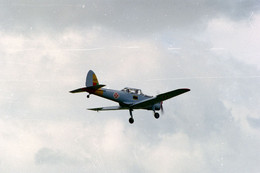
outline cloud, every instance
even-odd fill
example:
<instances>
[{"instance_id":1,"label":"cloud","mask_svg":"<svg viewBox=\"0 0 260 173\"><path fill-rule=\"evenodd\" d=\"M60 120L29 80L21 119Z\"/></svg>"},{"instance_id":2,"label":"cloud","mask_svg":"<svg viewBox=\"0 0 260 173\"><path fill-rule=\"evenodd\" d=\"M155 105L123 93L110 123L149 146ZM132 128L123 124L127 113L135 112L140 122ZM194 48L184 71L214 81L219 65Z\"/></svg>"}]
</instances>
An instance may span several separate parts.
<instances>
[{"instance_id":1,"label":"cloud","mask_svg":"<svg viewBox=\"0 0 260 173\"><path fill-rule=\"evenodd\" d=\"M260 27L259 19L260 15L252 13L252 17L238 23L230 20L226 18L218 18L213 20L208 23L208 27L206 31L207 38L212 44L212 48L223 48L217 51L222 56L227 56L230 54L241 61L257 66L259 68L259 57L257 45L259 45L259 36L258 31Z\"/></svg>"},{"instance_id":2,"label":"cloud","mask_svg":"<svg viewBox=\"0 0 260 173\"><path fill-rule=\"evenodd\" d=\"M48 29L61 30L68 27L88 27L99 26L109 28L111 28L124 34L134 34L143 35L149 33L157 32L163 30L179 30L195 30L204 28L208 21L219 16L224 16L234 20L238 20L249 17L252 11L256 13L259 9L258 1L254 0L237 2L233 0L225 1L206 1L202 0L194 2L189 1L189 2L177 0L160 2L156 1L118 1L118 0L106 2L107 1L55 1L55 3L47 0L43 2L15 1L1 4L1 18L3 28L14 30L21 30L25 32L32 32L29 30L34 29L42 31ZM12 27L15 22L16 27Z\"/></svg>"},{"instance_id":3,"label":"cloud","mask_svg":"<svg viewBox=\"0 0 260 173\"><path fill-rule=\"evenodd\" d=\"M152 172L162 171L163 172L167 172L170 170L174 170L177 172L185 172L196 171L206 167L205 162L203 159L203 154L199 145L192 143L187 135L182 133L176 133L172 135L163 135L160 137L159 144L155 146L146 148L146 155L144 156L147 161L144 163L147 171ZM187 162L190 162L189 167L186 167ZM150 166L156 163L153 167Z\"/></svg>"},{"instance_id":4,"label":"cloud","mask_svg":"<svg viewBox=\"0 0 260 173\"><path fill-rule=\"evenodd\" d=\"M70 159L69 157L62 153L58 151L55 151L51 149L47 148L42 148L37 152L35 156L35 160L36 164L68 164L72 164L74 161L74 159Z\"/></svg>"},{"instance_id":5,"label":"cloud","mask_svg":"<svg viewBox=\"0 0 260 173\"><path fill-rule=\"evenodd\" d=\"M76 2L50 2L38 3L26 1L18 3L1 4L1 8L8 6L7 10L0 10L0 14L11 17L2 21L0 45L1 62L0 131L0 169L4 172L84 172L154 172L162 171L167 172L259 172L259 122L259 92L259 68L257 42L259 16L257 12L251 15L250 10L257 11L258 7L255 1L244 1L234 4L233 1L219 2L203 1L189 4L179 1L163 3L153 2L129 2L125 3L114 1L110 3L100 1ZM126 86L141 88L144 93L151 95L183 87L192 88L190 92L165 102L164 103L165 114L156 120L150 111L134 111L135 124L128 124L129 112L125 111L99 113L86 111L86 107L107 106L116 104L94 96L87 100L84 94L71 94L67 92L83 85L88 69L94 70L100 82L111 88L120 89ZM17 29L9 29L13 21ZM133 38L130 33L139 35ZM249 59L244 58L248 52ZM56 28L51 31L45 28ZM203 28L194 31L196 27ZM43 26L41 31L38 26Z\"/></svg>"},{"instance_id":6,"label":"cloud","mask_svg":"<svg viewBox=\"0 0 260 173\"><path fill-rule=\"evenodd\" d=\"M179 50L178 55L157 43L145 40L129 41L115 33L104 40L104 36L107 31L101 31L97 29L84 32L77 32L69 30L54 37L47 34L36 36L32 34L31 38L8 34L2 42L4 60L2 64L4 71L1 75L2 80L7 82L1 84L5 94L0 98L3 104L2 115L3 129L1 133L6 146L19 139L16 132L25 137L20 144L25 147L30 140L34 150L20 150L20 157L28 157L18 167L28 171L28 165L34 165L33 170L38 170L42 166L46 172L51 169L69 172L69 168L74 168L76 164L80 172L87 169L103 171L107 169L128 172L132 170L156 172L161 169L185 172L192 170L202 170L222 172L235 169L237 165L252 167L253 171L258 169L254 161L259 159L250 148L258 144L257 140L259 136L258 130L250 121L251 113L255 103L259 102L258 96L254 91L258 89L253 79L241 78L195 78L199 76L223 76L250 75L258 73L257 69L252 70L251 66L240 63L234 58L228 56L220 62L218 54L208 50L209 46L197 41L193 45L187 44L191 51ZM72 95L68 93L69 90L84 84L86 70L94 67L99 79L113 88L130 84L137 84L146 91L154 94L159 87L163 91L184 86L192 89L190 93L164 103L166 114L158 120L154 119L150 113L134 111L136 122L133 127L128 125L128 112L110 112L99 114L85 111L86 103L88 107L112 103L93 97L86 102L84 95ZM65 51L70 41L72 49L83 48L89 48L85 45L96 45L103 48L94 52L84 51ZM15 158L6 158L3 154L0 161L10 165L15 162ZM145 80L164 77L173 79L160 82ZM252 161L250 165L244 164L240 154ZM12 129L13 133L9 134L13 139L7 139L3 136L8 134L8 128ZM192 79L175 80L174 77L183 77L188 76ZM241 105L245 105L247 113L238 109ZM254 135L257 139L250 139L245 135ZM138 49L125 49L130 46L138 47ZM11 150L16 151L11 147L6 149L5 153ZM191 167L184 167L189 160ZM80 35L87 35L88 39L83 39ZM118 68L114 68L113 64L119 64ZM26 51L15 51L19 48ZM256 112L254 118L259 118ZM236 117L245 117L240 120ZM63 170L62 165L67 165ZM231 164L235 160L236 165ZM251 140L250 144L245 141ZM240 144L233 148L236 143ZM28 51L28 47L33 49ZM152 167L153 163L158 163Z\"/></svg>"}]
</instances>

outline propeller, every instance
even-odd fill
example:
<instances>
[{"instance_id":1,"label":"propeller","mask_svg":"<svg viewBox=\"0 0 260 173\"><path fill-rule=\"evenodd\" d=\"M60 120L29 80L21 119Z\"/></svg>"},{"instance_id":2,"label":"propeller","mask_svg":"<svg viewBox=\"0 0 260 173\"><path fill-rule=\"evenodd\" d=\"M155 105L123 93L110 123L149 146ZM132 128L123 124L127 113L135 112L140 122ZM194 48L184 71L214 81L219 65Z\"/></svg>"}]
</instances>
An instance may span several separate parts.
<instances>
[{"instance_id":1,"label":"propeller","mask_svg":"<svg viewBox=\"0 0 260 173\"><path fill-rule=\"evenodd\" d=\"M163 104L163 100L160 105L160 109L162 114L164 114Z\"/></svg>"},{"instance_id":2,"label":"propeller","mask_svg":"<svg viewBox=\"0 0 260 173\"><path fill-rule=\"evenodd\" d=\"M164 114L163 103L163 101L161 101L160 106L160 110L162 114ZM159 89L158 91L157 89L157 95L161 94L160 93Z\"/></svg>"}]
</instances>

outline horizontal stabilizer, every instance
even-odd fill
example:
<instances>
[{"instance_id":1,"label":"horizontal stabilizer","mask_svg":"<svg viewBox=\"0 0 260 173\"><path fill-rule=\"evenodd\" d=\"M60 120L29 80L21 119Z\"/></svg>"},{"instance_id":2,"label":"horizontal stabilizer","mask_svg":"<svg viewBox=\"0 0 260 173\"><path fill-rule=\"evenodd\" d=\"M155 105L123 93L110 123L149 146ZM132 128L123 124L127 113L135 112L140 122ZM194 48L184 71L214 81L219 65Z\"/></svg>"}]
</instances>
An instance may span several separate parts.
<instances>
[{"instance_id":1,"label":"horizontal stabilizer","mask_svg":"<svg viewBox=\"0 0 260 173\"><path fill-rule=\"evenodd\" d=\"M92 92L99 89L100 88L104 87L106 85L96 85L94 86L93 86L81 88L74 90L70 91L70 93L74 93L85 92Z\"/></svg>"},{"instance_id":2,"label":"horizontal stabilizer","mask_svg":"<svg viewBox=\"0 0 260 173\"><path fill-rule=\"evenodd\" d=\"M86 89L86 87L82 88L81 88L70 91L70 93L77 93L82 92L86 92L87 87Z\"/></svg>"},{"instance_id":3,"label":"horizontal stabilizer","mask_svg":"<svg viewBox=\"0 0 260 173\"><path fill-rule=\"evenodd\" d=\"M92 90L96 90L105 86L106 85L99 84L101 85L98 85L87 87L87 89Z\"/></svg>"},{"instance_id":4,"label":"horizontal stabilizer","mask_svg":"<svg viewBox=\"0 0 260 173\"><path fill-rule=\"evenodd\" d=\"M116 110L120 110L129 109L127 107L115 106L111 106L107 107L103 107L95 108L90 108L87 110L98 111L103 111Z\"/></svg>"}]
</instances>

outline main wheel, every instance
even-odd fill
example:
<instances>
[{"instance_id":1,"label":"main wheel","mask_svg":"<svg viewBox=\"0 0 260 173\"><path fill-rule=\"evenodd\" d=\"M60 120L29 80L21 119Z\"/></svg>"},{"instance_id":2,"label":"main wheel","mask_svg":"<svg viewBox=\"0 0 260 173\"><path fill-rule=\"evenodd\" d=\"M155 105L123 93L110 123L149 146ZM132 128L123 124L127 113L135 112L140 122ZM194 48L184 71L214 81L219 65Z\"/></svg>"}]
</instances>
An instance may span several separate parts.
<instances>
[{"instance_id":1,"label":"main wheel","mask_svg":"<svg viewBox=\"0 0 260 173\"><path fill-rule=\"evenodd\" d=\"M160 116L159 113L155 112L157 113L154 113L154 116L157 120Z\"/></svg>"},{"instance_id":2,"label":"main wheel","mask_svg":"<svg viewBox=\"0 0 260 173\"><path fill-rule=\"evenodd\" d=\"M130 124L133 124L134 123L134 119L132 118L130 118L129 121Z\"/></svg>"}]
</instances>

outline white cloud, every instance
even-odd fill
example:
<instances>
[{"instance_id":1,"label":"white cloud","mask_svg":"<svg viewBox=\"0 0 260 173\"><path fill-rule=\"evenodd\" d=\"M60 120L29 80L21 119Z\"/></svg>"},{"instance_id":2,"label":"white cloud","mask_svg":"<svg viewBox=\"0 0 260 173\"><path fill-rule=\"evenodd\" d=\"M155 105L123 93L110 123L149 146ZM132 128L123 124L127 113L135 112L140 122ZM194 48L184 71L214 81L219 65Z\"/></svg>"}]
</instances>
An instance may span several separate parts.
<instances>
[{"instance_id":1,"label":"white cloud","mask_svg":"<svg viewBox=\"0 0 260 173\"><path fill-rule=\"evenodd\" d=\"M136 35L146 35L147 33L160 32L163 30L169 30L174 31L178 30L193 31L198 31L204 28L208 21L218 16L223 16L235 20L239 20L250 16L251 12L259 10L259 4L257 0L243 0L238 2L233 0L221 1L202 0L192 1L184 1L176 0L160 2L155 0L147 1L127 1L125 2L116 0L110 1L97 1L93 0L85 1L78 0L54 1L45 0L40 2L30 1L14 1L7 3L2 3L0 7L1 11L0 16L1 28L9 30L24 32L33 32L34 30L43 31L52 31L59 32L65 28L74 27L88 27L98 26L112 29L123 34Z\"/></svg>"},{"instance_id":2,"label":"white cloud","mask_svg":"<svg viewBox=\"0 0 260 173\"><path fill-rule=\"evenodd\" d=\"M205 162L202 151L199 145L190 141L189 137L183 133L175 133L177 134L165 135L161 136L157 144L153 146L146 149L146 153L143 158L145 166L146 170L149 172L168 172L171 170L177 172L189 172L194 171L196 172L200 170L205 168Z\"/></svg>"},{"instance_id":3,"label":"white cloud","mask_svg":"<svg viewBox=\"0 0 260 173\"><path fill-rule=\"evenodd\" d=\"M222 56L231 56L237 59L246 63L254 65L260 68L260 64L259 57L260 55L258 46L260 43L260 38L259 34L260 26L260 16L257 12L256 14L252 13L254 14L248 18L241 21L242 22L237 22L230 20L226 18L216 18L209 22L207 30L206 35L211 43L213 48L221 48L221 50L217 50L218 54Z\"/></svg>"},{"instance_id":4,"label":"white cloud","mask_svg":"<svg viewBox=\"0 0 260 173\"><path fill-rule=\"evenodd\" d=\"M258 119L259 109L255 108L259 104L258 83L258 78L231 78L236 75L256 75L259 70L242 62L259 63L255 58L258 51L254 46L258 41L252 36L257 35L257 29L250 35L251 28L247 26L245 21L237 22L224 18L211 20L205 33L194 36L190 33L183 37L184 32L158 34L159 40L149 37L132 38L104 27L95 27L85 30L74 27L67 28L59 33L39 32L23 34L1 31L0 48L1 59L0 66L2 70L0 74L1 81L0 112L0 137L1 143L0 154L0 168L5 172L83 172L87 170L94 172L218 172L258 172L259 151L255 149L259 143L259 128L257 123L253 125L248 118ZM97 73L100 83L106 84L111 88L119 89L125 86L139 87L150 94L156 94L157 90L161 92L181 87L191 87L191 92L185 95L177 97L164 103L165 114L158 120L153 119L151 112L141 111L134 111L135 124L129 126L128 121L129 115L128 111L99 113L86 111L86 107L104 106L108 104L115 104L93 96L86 101L85 94L71 95L68 91L84 85L85 75L90 68ZM167 49L169 46L164 37L182 48L175 53ZM243 58L243 43L240 39L248 43L244 50L252 52L252 58L248 61ZM214 48L223 47L227 51L224 59ZM252 20L253 26L258 27L256 14ZM230 78L220 78L228 75Z\"/></svg>"}]
</instances>

